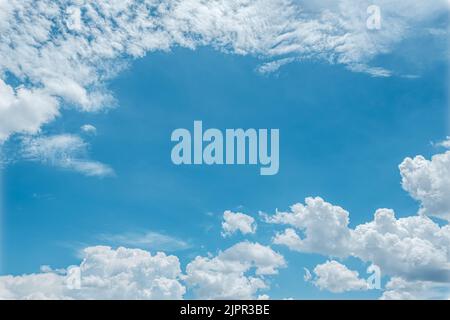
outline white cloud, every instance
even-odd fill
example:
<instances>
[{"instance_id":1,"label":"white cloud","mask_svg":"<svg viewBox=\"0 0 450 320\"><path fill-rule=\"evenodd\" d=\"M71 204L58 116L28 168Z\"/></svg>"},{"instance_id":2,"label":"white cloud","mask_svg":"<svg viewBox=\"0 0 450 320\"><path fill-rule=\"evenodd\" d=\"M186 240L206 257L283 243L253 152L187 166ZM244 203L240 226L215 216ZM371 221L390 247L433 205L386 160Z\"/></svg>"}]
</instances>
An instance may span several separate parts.
<instances>
[{"instance_id":1,"label":"white cloud","mask_svg":"<svg viewBox=\"0 0 450 320\"><path fill-rule=\"evenodd\" d=\"M185 292L185 287L180 283L181 271L179 261L177 257L159 253L152 255L148 252L138 249L129 249L121 247L115 250L105 246L87 247L83 252L83 260L79 266L73 266L66 269L64 274L54 272L34 274L19 276L0 276L0 299L7 299L181 299ZM71 276L77 273L81 275L79 285L74 287Z\"/></svg>"},{"instance_id":2,"label":"white cloud","mask_svg":"<svg viewBox=\"0 0 450 320\"><path fill-rule=\"evenodd\" d=\"M57 100L53 97L48 95L41 89L29 89L22 87L15 90L0 78L0 144L6 140L10 134L14 132L27 133L37 133L42 125L49 122L59 115Z\"/></svg>"},{"instance_id":3,"label":"white cloud","mask_svg":"<svg viewBox=\"0 0 450 320\"><path fill-rule=\"evenodd\" d=\"M82 262L78 265L62 269L52 269L48 266L43 266L40 273L17 276L0 276L0 299L182 299L186 291L186 286L192 289L197 298L214 299L245 299L268 298L268 296L259 292L270 287L265 277L277 274L278 269L285 266L284 258L270 248L257 243L241 242L220 253L215 257L197 257L186 266L186 274L182 274L179 259L175 256L159 252L153 255L145 250L120 247L116 249L106 246L94 246L85 248L82 252Z\"/></svg>"},{"instance_id":4,"label":"white cloud","mask_svg":"<svg viewBox=\"0 0 450 320\"><path fill-rule=\"evenodd\" d=\"M450 136L446 137L446 139L437 143L436 142L436 146L442 147L448 149L450 149Z\"/></svg>"},{"instance_id":5,"label":"white cloud","mask_svg":"<svg viewBox=\"0 0 450 320\"><path fill-rule=\"evenodd\" d=\"M134 233L116 234L110 235L106 234L99 237L99 239L113 244L120 245L129 246L153 250L170 251L182 250L192 247L189 243L185 241L171 236L156 232L150 231L151 232L138 233Z\"/></svg>"},{"instance_id":6,"label":"white cloud","mask_svg":"<svg viewBox=\"0 0 450 320\"><path fill-rule=\"evenodd\" d=\"M79 137L75 135L64 134L60 135L31 137L24 137L22 144L22 148L21 153L23 158L32 161L37 161L61 168L72 170L82 173L88 176L109 176L114 174L113 169L106 165L96 161L89 160L87 156L87 151L88 145Z\"/></svg>"},{"instance_id":7,"label":"white cloud","mask_svg":"<svg viewBox=\"0 0 450 320\"><path fill-rule=\"evenodd\" d=\"M395 276L401 276L408 279L444 282L450 282L450 225L441 227L430 219L423 216L414 216L396 219L393 210L379 209L375 214L374 221L364 224L358 225L352 233L353 244L351 254L364 260L372 262L380 267L383 273Z\"/></svg>"},{"instance_id":8,"label":"white cloud","mask_svg":"<svg viewBox=\"0 0 450 320\"><path fill-rule=\"evenodd\" d=\"M80 128L82 132L89 134L95 135L97 132L97 130L95 126L88 124L84 124L86 125L81 126L81 128Z\"/></svg>"},{"instance_id":9,"label":"white cloud","mask_svg":"<svg viewBox=\"0 0 450 320\"><path fill-rule=\"evenodd\" d=\"M269 247L264 246L257 243L241 242L213 257L204 257L198 256L186 266L186 276L185 280L189 287L192 288L197 298L204 299L254 299L259 291L263 289L268 289L268 285L263 276L276 274L279 268L285 266L285 262L284 258Z\"/></svg>"},{"instance_id":10,"label":"white cloud","mask_svg":"<svg viewBox=\"0 0 450 320\"><path fill-rule=\"evenodd\" d=\"M317 253L329 256L338 256L343 257L354 256L365 262L370 262L380 267L383 273L393 276L399 276L409 279L442 282L450 282L450 226L440 226L425 216L415 216L396 219L393 211L388 209L379 209L375 214L374 220L368 223L359 225L354 229L348 227L347 213L343 209L331 205L318 198L306 198L307 206L299 205L294 205L291 213L277 213L272 217L265 218L267 222L288 224L297 227L301 235L297 234L297 229L289 228L275 236L274 243L288 246L292 250L303 252Z\"/></svg>"},{"instance_id":11,"label":"white cloud","mask_svg":"<svg viewBox=\"0 0 450 320\"><path fill-rule=\"evenodd\" d=\"M277 212L272 216L264 215L266 222L278 224L288 224L303 232L305 238L300 238L294 229L288 228L282 233L277 234L274 239L274 243L287 245L292 249L297 251L323 253L321 254L336 256L344 256L348 254L350 243L350 230L348 229L349 217L349 213L340 207L331 205L319 197L314 198L305 198L305 205L299 203L291 206L291 212Z\"/></svg>"},{"instance_id":12,"label":"white cloud","mask_svg":"<svg viewBox=\"0 0 450 320\"><path fill-rule=\"evenodd\" d=\"M398 277L393 277L386 285L386 290L380 299L387 300L446 300L450 299L450 284L437 283L428 281L407 281Z\"/></svg>"},{"instance_id":13,"label":"white cloud","mask_svg":"<svg viewBox=\"0 0 450 320\"><path fill-rule=\"evenodd\" d=\"M292 206L290 212L277 212L271 216L264 215L266 222L289 225L284 231L277 233L273 240L275 244L285 245L294 251L317 253L328 256L346 257L352 256L379 266L384 274L403 279L409 282L414 281L450 284L450 226L446 224L441 226L426 216L435 216L449 220L450 208L450 152L434 155L430 161L421 156L405 159L399 167L402 178L403 188L422 204L418 215L396 219L393 209L378 209L375 213L373 221L349 228L349 213L340 207L331 205L320 198L306 198L306 205L298 204Z\"/></svg>"},{"instance_id":14,"label":"white cloud","mask_svg":"<svg viewBox=\"0 0 450 320\"><path fill-rule=\"evenodd\" d=\"M336 293L340 293L350 291L364 291L369 289L369 286L366 280L360 278L358 272L350 270L344 265L334 260L332 260L325 263L317 265L314 269L315 278L306 278L321 290L327 290Z\"/></svg>"},{"instance_id":15,"label":"white cloud","mask_svg":"<svg viewBox=\"0 0 450 320\"><path fill-rule=\"evenodd\" d=\"M382 298L387 299L403 298L408 299L425 299L448 298L450 294L450 227L449 223L440 225L427 216L435 216L449 220L450 196L450 150L442 154L434 155L430 161L421 156L405 159L399 167L402 178L402 186L414 198L420 201L421 207L417 215L397 219L392 209L378 209L375 213L373 221L349 228L349 213L341 208L328 203L320 198L306 198L306 205L298 204L292 206L290 212L277 212L271 216L264 214L265 222L290 226L282 232L277 233L273 240L275 244L285 245L294 251L316 253L328 256L348 257L352 256L380 267L383 274L392 277ZM315 269L316 278L306 269L305 280L314 282L320 287L330 287L337 291L341 290L330 283L331 279L338 279L341 274L348 275L351 283L359 284L358 278L345 270L335 262L329 262ZM337 274L330 273L333 266Z\"/></svg>"},{"instance_id":16,"label":"white cloud","mask_svg":"<svg viewBox=\"0 0 450 320\"><path fill-rule=\"evenodd\" d=\"M241 213L237 212L235 213L228 210L224 212L222 226L223 230L222 235L225 237L233 234L238 231L245 235L246 234L252 234L256 232L257 227L254 218L248 215Z\"/></svg>"},{"instance_id":17,"label":"white cloud","mask_svg":"<svg viewBox=\"0 0 450 320\"><path fill-rule=\"evenodd\" d=\"M450 150L442 154L434 155L429 161L422 156L417 156L414 158L406 158L399 167L402 178L402 185L405 191L409 192L412 197L421 203L420 213L426 215L438 217L450 221Z\"/></svg>"},{"instance_id":18,"label":"white cloud","mask_svg":"<svg viewBox=\"0 0 450 320\"><path fill-rule=\"evenodd\" d=\"M15 119L7 125L1 123L0 139L5 140L9 135L19 132L35 132L58 115L59 101L86 111L94 111L114 105L113 99L104 86L105 80L111 78L127 65L126 58L138 58L157 50L169 50L176 45L191 48L208 45L224 52L256 56L264 61L278 61L263 66L262 70L269 71L284 63L300 59L311 59L343 64L355 71L368 73L378 76L388 76L390 72L382 68L369 66L370 60L379 54L391 51L395 44L412 35L448 8L447 1L383 0L377 2L382 10L382 29L375 31L366 29L367 7L373 3L369 1L344 0L317 4L316 1L270 0L245 1L239 0L222 1L178 0L168 2L147 0L81 1L59 2L44 0L0 1L0 50L1 100L10 101L0 106L0 119ZM6 73L29 88L14 92L8 84Z\"/></svg>"}]
</instances>

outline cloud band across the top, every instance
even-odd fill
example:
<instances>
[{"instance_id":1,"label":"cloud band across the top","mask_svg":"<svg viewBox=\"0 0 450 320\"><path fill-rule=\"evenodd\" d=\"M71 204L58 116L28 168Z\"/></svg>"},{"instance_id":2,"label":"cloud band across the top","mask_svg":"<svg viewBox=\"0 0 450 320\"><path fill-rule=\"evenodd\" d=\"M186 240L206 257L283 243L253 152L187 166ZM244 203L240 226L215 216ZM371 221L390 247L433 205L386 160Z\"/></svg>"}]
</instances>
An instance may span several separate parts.
<instances>
[{"instance_id":1,"label":"cloud band across the top","mask_svg":"<svg viewBox=\"0 0 450 320\"><path fill-rule=\"evenodd\" d=\"M85 1L12 0L0 2L0 141L4 141L13 133L37 133L41 126L53 120L58 116L61 102L84 111L93 111L114 105L112 95L104 88L104 81L112 77L125 66L127 59L142 57L147 53L159 50L167 51L176 46L191 48L209 45L223 52L260 57L264 61L276 61L260 68L263 73L272 70L277 66L299 59L319 59L332 63L341 63L355 71L362 71L381 76L389 75L388 71L367 66L371 59L381 53L389 52L393 45L415 33L420 25L436 18L448 8L448 1L440 0L427 2L398 0L394 1L381 0L376 2L382 10L382 29L374 31L366 28L367 9L372 3L368 1L344 0L330 2L279 0L232 0L228 1L176 0L147 0Z\"/></svg>"}]
</instances>

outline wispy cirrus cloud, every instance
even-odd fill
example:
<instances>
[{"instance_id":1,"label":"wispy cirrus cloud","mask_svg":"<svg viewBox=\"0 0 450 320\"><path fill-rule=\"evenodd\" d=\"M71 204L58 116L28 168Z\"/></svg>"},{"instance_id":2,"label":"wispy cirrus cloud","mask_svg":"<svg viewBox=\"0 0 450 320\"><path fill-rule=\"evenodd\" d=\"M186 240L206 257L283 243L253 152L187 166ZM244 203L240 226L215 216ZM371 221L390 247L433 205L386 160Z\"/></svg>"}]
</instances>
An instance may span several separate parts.
<instances>
[{"instance_id":1,"label":"wispy cirrus cloud","mask_svg":"<svg viewBox=\"0 0 450 320\"><path fill-rule=\"evenodd\" d=\"M191 248L192 246L189 242L175 237L158 232L150 231L146 232L132 232L120 234L103 234L98 236L98 240L107 242L111 244L132 247L141 248L149 250L174 251L183 250Z\"/></svg>"},{"instance_id":2,"label":"wispy cirrus cloud","mask_svg":"<svg viewBox=\"0 0 450 320\"><path fill-rule=\"evenodd\" d=\"M90 160L88 156L88 144L78 136L67 134L31 137L29 136L23 138L20 153L20 157L29 161L36 161L60 168L79 172L88 176L95 176L102 177L114 175L114 170L109 166L97 161Z\"/></svg>"},{"instance_id":3,"label":"wispy cirrus cloud","mask_svg":"<svg viewBox=\"0 0 450 320\"><path fill-rule=\"evenodd\" d=\"M113 96L105 87L105 80L110 79L125 67L130 58L138 58L156 50L165 51L177 46L194 49L200 46L211 46L225 53L256 56L265 64L259 69L263 72L275 71L282 64L298 60L318 60L347 66L350 70L368 73L375 76L390 76L392 72L379 66L370 66L372 59L378 55L391 52L399 42L417 34L422 28L428 30L426 22L433 21L448 10L448 2L443 0L425 2L412 0L376 1L382 11L382 29L374 31L367 28L367 9L372 3L368 1L345 0L320 2L315 1L269 0L246 1L240 0L225 1L179 0L166 2L155 0L75 1L15 0L0 2L0 76L0 141L4 141L13 133L37 133L40 127L58 117L61 103L86 111L95 111L115 105ZM16 81L12 84L7 75L11 75ZM442 36L428 32L427 36ZM16 82L22 86L16 89Z\"/></svg>"}]
</instances>

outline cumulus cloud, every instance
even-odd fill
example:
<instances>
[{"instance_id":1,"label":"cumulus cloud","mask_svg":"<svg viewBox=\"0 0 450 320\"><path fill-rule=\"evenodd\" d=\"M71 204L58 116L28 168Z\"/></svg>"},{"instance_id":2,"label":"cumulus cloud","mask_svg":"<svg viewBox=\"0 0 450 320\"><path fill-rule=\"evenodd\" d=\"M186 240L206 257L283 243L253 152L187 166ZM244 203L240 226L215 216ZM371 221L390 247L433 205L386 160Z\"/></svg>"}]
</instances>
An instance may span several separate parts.
<instances>
[{"instance_id":1,"label":"cumulus cloud","mask_svg":"<svg viewBox=\"0 0 450 320\"><path fill-rule=\"evenodd\" d=\"M305 279L312 282L317 287L321 290L327 290L336 293L340 293L350 291L362 291L370 289L367 281L360 278L358 272L350 270L344 265L334 260L332 260L325 263L317 265L313 270L315 277L308 273L308 275Z\"/></svg>"},{"instance_id":2,"label":"cumulus cloud","mask_svg":"<svg viewBox=\"0 0 450 320\"><path fill-rule=\"evenodd\" d=\"M376 213L373 221L365 224L359 225L352 232L352 249L351 254L365 261L372 262L380 267L384 273L395 276L400 276L407 279L442 282L450 282L450 226L440 226L427 217L421 216L413 216L397 219L392 210L384 209L379 209Z\"/></svg>"},{"instance_id":3,"label":"cumulus cloud","mask_svg":"<svg viewBox=\"0 0 450 320\"><path fill-rule=\"evenodd\" d=\"M225 237L233 234L238 231L245 235L246 234L252 234L256 232L257 227L254 218L248 215L238 212L235 213L228 210L224 212L223 217L222 228L223 230L222 235Z\"/></svg>"},{"instance_id":4,"label":"cumulus cloud","mask_svg":"<svg viewBox=\"0 0 450 320\"><path fill-rule=\"evenodd\" d=\"M89 176L110 176L114 174L114 170L107 165L96 161L90 160L87 155L88 144L78 136L65 134L49 136L23 137L21 155L25 160L37 161L54 166L79 172Z\"/></svg>"},{"instance_id":5,"label":"cumulus cloud","mask_svg":"<svg viewBox=\"0 0 450 320\"><path fill-rule=\"evenodd\" d=\"M31 134L39 132L40 126L49 122L59 115L58 106L58 101L52 96L48 95L43 91L39 89L29 89L22 87L14 89L0 78L0 144L5 141L12 132L28 133Z\"/></svg>"},{"instance_id":6,"label":"cumulus cloud","mask_svg":"<svg viewBox=\"0 0 450 320\"><path fill-rule=\"evenodd\" d=\"M79 266L72 266L63 271L42 273L17 276L0 276L0 299L7 299L137 299L181 299L186 291L184 286L180 283L181 271L179 261L177 257L159 253L152 255L148 252L138 249L129 249L121 247L115 250L109 247L100 246L86 248L83 252L83 260Z\"/></svg>"},{"instance_id":7,"label":"cumulus cloud","mask_svg":"<svg viewBox=\"0 0 450 320\"><path fill-rule=\"evenodd\" d=\"M94 246L85 248L82 252L82 263L62 269L52 269L48 266L43 266L40 273L17 276L0 276L0 299L182 299L188 288L192 289L197 298L210 299L245 299L268 298L268 295L258 293L270 287L265 277L277 274L278 269L285 266L284 257L270 248L257 243L241 242L213 257L197 257L187 265L185 274L182 273L178 257L160 252L153 255L145 250L120 247L116 249L106 246Z\"/></svg>"},{"instance_id":8,"label":"cumulus cloud","mask_svg":"<svg viewBox=\"0 0 450 320\"><path fill-rule=\"evenodd\" d=\"M313 198L310 197L305 199L306 206L299 203L292 206L290 212L278 212L274 215L270 216L263 214L266 222L277 224L286 224L294 227L305 235L302 239L293 228L288 228L283 232L276 235L274 239L274 244L284 244L297 251L306 252L313 252L340 257L348 254L351 239L350 230L348 229L349 219L349 213L340 207L331 205L319 197Z\"/></svg>"},{"instance_id":9,"label":"cumulus cloud","mask_svg":"<svg viewBox=\"0 0 450 320\"><path fill-rule=\"evenodd\" d=\"M95 126L88 124L84 124L86 125L81 126L81 128L80 128L82 132L89 134L95 135L97 132L97 130Z\"/></svg>"},{"instance_id":10,"label":"cumulus cloud","mask_svg":"<svg viewBox=\"0 0 450 320\"><path fill-rule=\"evenodd\" d=\"M439 217L449 221L450 195L450 150L442 154L434 155L429 161L422 156L405 159L399 167L402 178L402 186L415 199L420 200L421 206L417 215L396 218L394 210L384 208L376 210L372 221L350 228L349 213L342 208L326 202L321 198L306 198L305 204L294 204L288 212L277 212L272 215L262 214L267 223L286 225L285 230L276 234L273 239L274 244L284 245L295 251L321 254L327 256L344 257L355 257L364 262L378 266L383 274L391 277L382 298L387 299L448 299L450 295L450 225L446 223L440 224L432 220L429 216ZM356 274L337 262L331 261L316 267L314 278L309 270L305 269L305 281L311 281L319 287L337 292L341 289L331 281L344 275L354 284L362 284ZM445 147L448 139L438 145Z\"/></svg>"},{"instance_id":11,"label":"cumulus cloud","mask_svg":"<svg viewBox=\"0 0 450 320\"><path fill-rule=\"evenodd\" d=\"M402 186L413 198L420 202L421 206L420 213L426 215L438 217L450 221L450 150L444 153L435 155L429 161L422 156L417 156L414 158L406 158L399 166L402 179ZM443 146L447 143L443 141Z\"/></svg>"},{"instance_id":12,"label":"cumulus cloud","mask_svg":"<svg viewBox=\"0 0 450 320\"><path fill-rule=\"evenodd\" d=\"M450 226L446 225L442 227L425 216L414 216L397 219L393 211L389 209L380 209L375 213L374 220L368 223L359 225L352 229L348 225L347 213L342 209L325 202L320 198L306 198L307 206L295 205L290 213L276 213L273 217L269 217L265 220L272 223L284 223L297 228L288 228L274 237L274 243L284 245L295 251L317 253L329 256L338 256L343 257L354 256L365 262L370 262L380 267L384 273L394 276L400 276L407 279L442 282L450 282Z\"/></svg>"},{"instance_id":13,"label":"cumulus cloud","mask_svg":"<svg viewBox=\"0 0 450 320\"><path fill-rule=\"evenodd\" d=\"M285 261L283 256L274 251L269 247L257 243L241 242L213 257L204 257L198 256L186 266L186 276L185 280L189 287L192 288L197 298L204 299L254 299L259 291L263 289L268 289L268 285L263 276L273 275L277 273L278 269L285 266Z\"/></svg>"},{"instance_id":14,"label":"cumulus cloud","mask_svg":"<svg viewBox=\"0 0 450 320\"><path fill-rule=\"evenodd\" d=\"M15 0L0 2L0 77L0 96L6 103L0 104L0 118L9 123L0 122L0 139L4 140L11 134L24 132L33 133L57 116L60 102L85 111L94 111L114 105L112 95L104 87L105 80L112 77L125 67L129 58L138 58L157 50L167 51L176 46L191 48L209 45L223 52L245 55L254 55L264 62L275 61L260 68L263 72L275 71L281 64L300 59L318 59L332 63L344 64L354 71L370 73L375 76L388 76L390 72L382 68L369 66L370 60L379 54L391 51L396 43L417 33L415 29L437 18L448 6L445 0L419 2L414 0L378 1L383 16L381 29L375 32L367 27L369 1L344 0L318 4L314 1L272 0L245 1L241 0L222 1L184 0L165 1L153 0L76 1ZM13 89L8 82L10 78L27 87Z\"/></svg>"},{"instance_id":15,"label":"cumulus cloud","mask_svg":"<svg viewBox=\"0 0 450 320\"><path fill-rule=\"evenodd\" d=\"M442 299L446 300L450 299L450 284L437 283L428 281L406 281L404 278L394 277L386 285L385 290L381 298L383 300L431 300Z\"/></svg>"}]
</instances>

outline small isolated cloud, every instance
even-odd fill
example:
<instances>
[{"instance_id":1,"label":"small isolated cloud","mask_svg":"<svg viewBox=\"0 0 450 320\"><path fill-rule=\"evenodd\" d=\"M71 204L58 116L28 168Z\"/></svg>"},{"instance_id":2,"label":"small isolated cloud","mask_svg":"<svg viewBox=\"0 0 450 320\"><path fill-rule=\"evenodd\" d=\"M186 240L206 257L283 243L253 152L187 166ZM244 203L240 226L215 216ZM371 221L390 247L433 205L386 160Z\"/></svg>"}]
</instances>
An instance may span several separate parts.
<instances>
[{"instance_id":1,"label":"small isolated cloud","mask_svg":"<svg viewBox=\"0 0 450 320\"><path fill-rule=\"evenodd\" d=\"M257 71L261 73L262 74L269 74L278 71L281 67L294 61L295 61L295 58L282 58L284 59L280 59L265 63L258 67Z\"/></svg>"},{"instance_id":2,"label":"small isolated cloud","mask_svg":"<svg viewBox=\"0 0 450 320\"><path fill-rule=\"evenodd\" d=\"M450 136L449 136L447 137L446 138L446 139L435 144L436 146L441 147L448 149L450 149Z\"/></svg>"},{"instance_id":3,"label":"small isolated cloud","mask_svg":"<svg viewBox=\"0 0 450 320\"><path fill-rule=\"evenodd\" d=\"M340 293L350 291L364 291L369 289L369 285L366 280L360 278L358 272L350 270L344 265L334 260L332 260L325 263L317 265L313 270L315 277L313 278L310 273L306 279L312 283L321 290L327 290L334 293Z\"/></svg>"},{"instance_id":4,"label":"small isolated cloud","mask_svg":"<svg viewBox=\"0 0 450 320\"><path fill-rule=\"evenodd\" d=\"M146 251L138 249L129 249L121 247L115 250L109 247L101 246L96 246L83 249L83 260L80 265L70 267L62 271L54 272L47 267L48 272L18 276L0 276L0 299L181 299L186 290L180 281L181 273L180 264L177 257L159 253L152 255Z\"/></svg>"},{"instance_id":5,"label":"small isolated cloud","mask_svg":"<svg viewBox=\"0 0 450 320\"><path fill-rule=\"evenodd\" d=\"M67 134L61 134L61 135L30 137L24 137L22 143L21 156L25 159L31 161L36 161L58 167L79 172L88 176L96 176L101 177L114 175L113 169L107 165L100 162L94 161L89 159L87 154L88 148L88 144L82 140L79 136Z\"/></svg>"},{"instance_id":6,"label":"small isolated cloud","mask_svg":"<svg viewBox=\"0 0 450 320\"><path fill-rule=\"evenodd\" d=\"M89 134L94 135L97 133L97 130L95 126L88 124L84 124L86 125L81 126L81 128L80 128L82 132Z\"/></svg>"},{"instance_id":7,"label":"small isolated cloud","mask_svg":"<svg viewBox=\"0 0 450 320\"><path fill-rule=\"evenodd\" d=\"M187 249L191 247L189 243L185 241L171 236L156 232L150 231L151 232L137 233L131 233L108 235L102 235L98 238L100 240L117 245L141 248L146 249L166 251L174 251Z\"/></svg>"},{"instance_id":8,"label":"small isolated cloud","mask_svg":"<svg viewBox=\"0 0 450 320\"><path fill-rule=\"evenodd\" d=\"M256 232L257 226L254 218L248 215L238 212L235 213L228 210L224 212L223 217L222 227L223 231L222 234L224 237L229 236L233 234L238 231L245 235L246 234L253 234Z\"/></svg>"},{"instance_id":9,"label":"small isolated cloud","mask_svg":"<svg viewBox=\"0 0 450 320\"><path fill-rule=\"evenodd\" d=\"M268 289L268 285L265 280L265 276L277 274L278 269L285 266L285 262L284 257L268 247L257 243L241 242L213 257L203 257L199 256L187 265L185 280L189 288L192 288L196 298L205 299L254 299L260 290Z\"/></svg>"}]
</instances>

